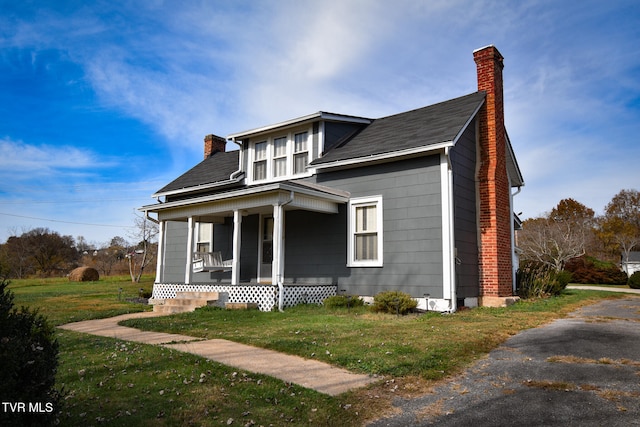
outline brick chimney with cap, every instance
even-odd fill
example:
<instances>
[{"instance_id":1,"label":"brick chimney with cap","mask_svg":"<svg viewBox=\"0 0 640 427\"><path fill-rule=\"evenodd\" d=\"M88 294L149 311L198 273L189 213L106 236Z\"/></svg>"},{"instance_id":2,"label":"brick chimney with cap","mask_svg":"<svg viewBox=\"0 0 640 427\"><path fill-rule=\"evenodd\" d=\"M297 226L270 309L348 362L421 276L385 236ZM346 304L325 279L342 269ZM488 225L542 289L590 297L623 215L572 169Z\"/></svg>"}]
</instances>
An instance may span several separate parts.
<instances>
[{"instance_id":1,"label":"brick chimney with cap","mask_svg":"<svg viewBox=\"0 0 640 427\"><path fill-rule=\"evenodd\" d=\"M204 141L204 158L206 159L218 152L226 152L226 141L224 138L211 134L205 136Z\"/></svg>"},{"instance_id":2,"label":"brick chimney with cap","mask_svg":"<svg viewBox=\"0 0 640 427\"><path fill-rule=\"evenodd\" d=\"M479 267L480 305L499 306L509 303L513 292L512 246L510 188L506 162L506 133L504 121L503 88L503 57L494 46L488 46L477 50L473 53L477 68L478 90L486 92L485 104L478 113L479 125L480 168L478 174L480 244L479 253Z\"/></svg>"}]
</instances>

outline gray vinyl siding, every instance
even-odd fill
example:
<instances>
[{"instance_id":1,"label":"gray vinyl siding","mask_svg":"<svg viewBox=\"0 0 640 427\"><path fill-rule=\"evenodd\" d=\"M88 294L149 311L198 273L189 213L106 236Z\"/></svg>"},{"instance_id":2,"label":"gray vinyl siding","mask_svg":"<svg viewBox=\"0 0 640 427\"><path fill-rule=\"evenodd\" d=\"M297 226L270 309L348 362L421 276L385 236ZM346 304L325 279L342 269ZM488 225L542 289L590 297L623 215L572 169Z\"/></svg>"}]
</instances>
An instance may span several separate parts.
<instances>
[{"instance_id":1,"label":"gray vinyl siding","mask_svg":"<svg viewBox=\"0 0 640 427\"><path fill-rule=\"evenodd\" d=\"M304 212L288 212L286 218L286 262L285 275L288 281L303 282L337 283L338 288L357 295L374 295L384 290L397 289L408 293L415 297L423 297L426 292L435 298L441 298L443 285L441 195L439 156L431 156L408 160L317 175L314 180L320 184L349 191L352 198L381 195L383 199L383 229L384 267L347 267L347 206L343 206L337 215L323 215Z\"/></svg>"},{"instance_id":2,"label":"gray vinyl siding","mask_svg":"<svg viewBox=\"0 0 640 427\"><path fill-rule=\"evenodd\" d=\"M185 278L186 253L187 243L187 222L167 221L165 233L165 248L164 283L183 283Z\"/></svg>"},{"instance_id":3,"label":"gray vinyl siding","mask_svg":"<svg viewBox=\"0 0 640 427\"><path fill-rule=\"evenodd\" d=\"M322 185L348 191L352 198L382 196L383 210L383 236L384 262L382 267L347 267L347 240L348 206L342 203L337 214L326 214L300 210L285 210L285 282L300 284L336 284L338 288L352 294L371 296L385 290L401 290L419 299L429 294L431 298L443 298L442 209L440 159L438 154L389 163L318 174L307 179ZM461 263L457 266L458 298L477 296L477 282L478 278L475 176L475 135L472 124L451 152L454 177L455 232L457 253ZM186 260L187 222L168 222L165 271L165 282L183 282ZM257 277L260 215L253 214L243 218L242 229L240 278L242 282L255 281ZM232 258L233 222L231 217L227 217L224 224L216 224L214 230L214 250L222 252L224 258ZM231 275L227 273L194 273L194 283L228 282Z\"/></svg>"},{"instance_id":4,"label":"gray vinyl siding","mask_svg":"<svg viewBox=\"0 0 640 427\"><path fill-rule=\"evenodd\" d=\"M478 253L477 198L475 173L477 157L475 126L475 122L470 124L451 152L454 186L455 234L455 240L458 262L456 266L457 298L477 297L479 276L478 265Z\"/></svg>"},{"instance_id":5,"label":"gray vinyl siding","mask_svg":"<svg viewBox=\"0 0 640 427\"><path fill-rule=\"evenodd\" d=\"M164 278L164 283L184 283L185 276L187 244L187 235L188 229L187 222L168 221L166 229L166 244ZM240 280L247 282L257 277L258 231L259 215L251 215L243 218L241 242L241 251ZM233 218L227 217L224 224L214 224L214 241L213 250L221 252L224 259L231 259L233 252L232 246L233 242ZM193 283L230 282L230 272L203 272L193 274Z\"/></svg>"},{"instance_id":6,"label":"gray vinyl siding","mask_svg":"<svg viewBox=\"0 0 640 427\"><path fill-rule=\"evenodd\" d=\"M317 284L339 284L342 278L348 276L349 272L346 266L347 252L346 235L347 231L346 212L346 205L341 205L338 214L325 214L298 210L285 212L285 272L286 282L300 284L306 283Z\"/></svg>"}]
</instances>

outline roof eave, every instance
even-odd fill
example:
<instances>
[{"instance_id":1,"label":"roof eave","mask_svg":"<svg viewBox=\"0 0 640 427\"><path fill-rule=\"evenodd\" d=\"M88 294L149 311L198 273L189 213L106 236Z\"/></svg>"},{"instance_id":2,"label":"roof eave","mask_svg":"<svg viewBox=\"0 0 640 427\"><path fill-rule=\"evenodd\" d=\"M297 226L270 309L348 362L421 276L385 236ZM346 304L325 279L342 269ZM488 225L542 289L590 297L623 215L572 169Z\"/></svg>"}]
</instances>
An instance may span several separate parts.
<instances>
[{"instance_id":1,"label":"roof eave","mask_svg":"<svg viewBox=\"0 0 640 427\"><path fill-rule=\"evenodd\" d=\"M237 173L241 171L237 171L232 174L232 176L236 175L236 178L231 178L227 180L193 186L167 191L154 193L151 197L155 198L175 195L190 194L188 193L199 192L205 190L222 187L230 185L237 184L243 181L244 177L244 173Z\"/></svg>"},{"instance_id":2,"label":"roof eave","mask_svg":"<svg viewBox=\"0 0 640 427\"><path fill-rule=\"evenodd\" d=\"M525 185L524 179L520 169L512 146L508 135L505 130L507 150L508 159L507 160L511 162L516 175L515 177L510 177L512 182L512 187L521 187Z\"/></svg>"},{"instance_id":3,"label":"roof eave","mask_svg":"<svg viewBox=\"0 0 640 427\"><path fill-rule=\"evenodd\" d=\"M310 166L317 170L325 170L339 168L347 168L364 166L377 163L383 163L401 158L407 158L423 156L429 153L433 153L441 151L447 147L451 147L455 144L453 140L430 145L417 147L408 149L377 154L372 155L334 161L330 162L315 164L311 163Z\"/></svg>"},{"instance_id":4,"label":"roof eave","mask_svg":"<svg viewBox=\"0 0 640 427\"><path fill-rule=\"evenodd\" d=\"M237 143L240 140L246 139L247 137L273 131L279 129L296 125L300 125L318 120L326 120L339 121L353 123L369 124L374 120L362 117L344 115L325 112L317 112L312 114L265 126L233 134L228 135L227 138Z\"/></svg>"},{"instance_id":5,"label":"roof eave","mask_svg":"<svg viewBox=\"0 0 640 427\"><path fill-rule=\"evenodd\" d=\"M220 193L169 202L162 202L150 205L145 205L137 209L144 212L154 212L186 206L218 201L232 198L248 196L267 192L280 191L290 191L311 196L317 197L334 202L341 203L348 203L350 195L348 192L337 190L330 192L317 190L310 186L301 186L285 182L281 182L262 186L252 187Z\"/></svg>"}]
</instances>

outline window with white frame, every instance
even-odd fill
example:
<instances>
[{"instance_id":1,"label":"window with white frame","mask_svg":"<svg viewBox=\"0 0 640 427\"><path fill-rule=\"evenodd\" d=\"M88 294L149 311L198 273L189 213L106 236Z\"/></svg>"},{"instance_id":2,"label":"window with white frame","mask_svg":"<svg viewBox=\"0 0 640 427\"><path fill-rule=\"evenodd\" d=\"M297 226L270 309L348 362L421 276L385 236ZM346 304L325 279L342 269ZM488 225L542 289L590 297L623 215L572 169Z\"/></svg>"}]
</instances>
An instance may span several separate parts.
<instances>
[{"instance_id":1,"label":"window with white frame","mask_svg":"<svg viewBox=\"0 0 640 427\"><path fill-rule=\"evenodd\" d=\"M287 175L287 137L280 137L274 139L273 146L273 177L279 177Z\"/></svg>"},{"instance_id":2,"label":"window with white frame","mask_svg":"<svg viewBox=\"0 0 640 427\"><path fill-rule=\"evenodd\" d=\"M213 223L200 223L200 222L196 224L197 228L196 252L211 252L213 249Z\"/></svg>"},{"instance_id":3,"label":"window with white frame","mask_svg":"<svg viewBox=\"0 0 640 427\"><path fill-rule=\"evenodd\" d=\"M295 134L294 139L294 149L293 160L294 174L299 174L305 172L308 164L308 150L307 146L308 136L308 132L304 132Z\"/></svg>"},{"instance_id":4,"label":"window with white frame","mask_svg":"<svg viewBox=\"0 0 640 427\"><path fill-rule=\"evenodd\" d=\"M279 136L254 143L251 147L253 152L252 157L251 181L260 181L272 179L285 179L289 177L306 174L309 161L309 131L303 131Z\"/></svg>"},{"instance_id":5,"label":"window with white frame","mask_svg":"<svg viewBox=\"0 0 640 427\"><path fill-rule=\"evenodd\" d=\"M255 144L254 151L253 176L253 180L263 180L267 178L267 141L263 141Z\"/></svg>"},{"instance_id":6,"label":"window with white frame","mask_svg":"<svg viewBox=\"0 0 640 427\"><path fill-rule=\"evenodd\" d=\"M383 266L383 239L382 196L374 196L370 197L353 199L349 202L349 207L348 266L355 267L365 266L378 267Z\"/></svg>"}]
</instances>

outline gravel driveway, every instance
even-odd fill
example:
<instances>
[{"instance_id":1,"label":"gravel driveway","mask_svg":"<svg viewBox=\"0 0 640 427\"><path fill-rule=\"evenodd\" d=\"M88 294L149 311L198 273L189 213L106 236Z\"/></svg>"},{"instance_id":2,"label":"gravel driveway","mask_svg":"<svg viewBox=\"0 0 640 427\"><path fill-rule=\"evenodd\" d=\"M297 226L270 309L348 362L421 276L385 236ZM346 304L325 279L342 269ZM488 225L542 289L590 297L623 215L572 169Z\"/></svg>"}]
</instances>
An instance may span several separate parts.
<instances>
[{"instance_id":1,"label":"gravel driveway","mask_svg":"<svg viewBox=\"0 0 640 427\"><path fill-rule=\"evenodd\" d=\"M569 426L640 426L640 297L631 296L618 300L608 300L580 309L567 318L555 321L543 327L524 331L513 337L462 374L424 396L411 399L399 399L395 403L402 413L394 417L378 420L368 425L373 427L392 426Z\"/></svg>"}]
</instances>

